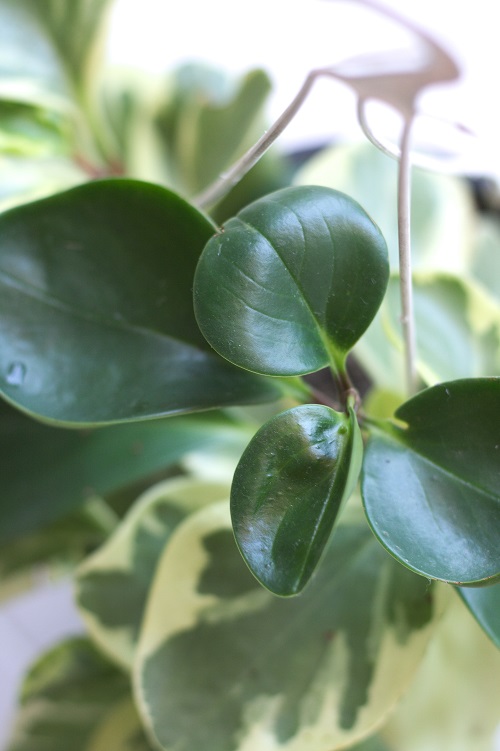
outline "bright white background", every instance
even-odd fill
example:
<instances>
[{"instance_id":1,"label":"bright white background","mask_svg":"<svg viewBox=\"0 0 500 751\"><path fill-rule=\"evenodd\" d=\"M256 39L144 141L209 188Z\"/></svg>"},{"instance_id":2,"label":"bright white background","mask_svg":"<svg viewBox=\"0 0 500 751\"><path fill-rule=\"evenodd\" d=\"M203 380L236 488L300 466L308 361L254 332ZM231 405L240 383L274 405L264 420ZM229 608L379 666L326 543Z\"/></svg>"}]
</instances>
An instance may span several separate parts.
<instances>
[{"instance_id":1,"label":"bright white background","mask_svg":"<svg viewBox=\"0 0 500 751\"><path fill-rule=\"evenodd\" d=\"M138 67L151 72L166 71L178 62L195 60L207 61L239 73L255 66L265 67L271 75L275 89L270 105L270 118L277 117L297 92L309 69L335 63L346 57L396 44L406 39L371 13L362 12L354 0L186 0L174 3L166 0L117 0L112 16L108 52L109 63L118 66ZM461 64L464 74L457 84L437 89L425 96L421 104L427 113L462 123L480 136L472 149L463 153L459 168L480 173L500 175L500 151L497 140L500 129L497 77L500 70L500 46L498 42L498 5L490 0L459 3L455 0L387 0L386 4L432 31ZM15 693L25 669L38 652L79 629L79 621L71 601L71 586L63 581L52 585L46 582L33 595L16 598L0 611L0 749L4 745L9 728ZM359 137L360 133L355 121L353 96L341 85L328 80L317 84L311 99L283 137L283 142L294 147L322 143L340 136Z\"/></svg>"}]
</instances>

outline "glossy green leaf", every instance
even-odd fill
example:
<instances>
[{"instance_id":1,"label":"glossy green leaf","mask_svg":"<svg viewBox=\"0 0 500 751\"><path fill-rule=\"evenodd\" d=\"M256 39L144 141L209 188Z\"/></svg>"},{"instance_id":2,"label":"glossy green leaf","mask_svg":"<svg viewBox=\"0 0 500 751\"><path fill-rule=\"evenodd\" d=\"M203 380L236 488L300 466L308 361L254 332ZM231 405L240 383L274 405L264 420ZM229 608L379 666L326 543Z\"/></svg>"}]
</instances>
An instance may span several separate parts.
<instances>
[{"instance_id":1,"label":"glossy green leaf","mask_svg":"<svg viewBox=\"0 0 500 751\"><path fill-rule=\"evenodd\" d=\"M162 749L181 751L247 751L264 748L269 751L329 751L346 748L375 730L412 679L432 631L435 602L427 582L395 563L380 547L361 516L341 523L317 575L299 598L279 599L259 586L239 556L231 530L227 504L216 504L193 515L176 530L159 564L143 622L134 674L136 696L143 721Z\"/></svg>"},{"instance_id":2,"label":"glossy green leaf","mask_svg":"<svg viewBox=\"0 0 500 751\"><path fill-rule=\"evenodd\" d=\"M387 250L382 235L361 207L347 196L325 188L311 186L300 188L287 188L260 199L241 211L208 242L197 267L194 290L195 313L202 332L217 351L229 360L252 371L274 375L291 375L315 371L329 364L343 368L346 355L368 326L382 301L388 280Z\"/></svg>"},{"instance_id":3,"label":"glossy green leaf","mask_svg":"<svg viewBox=\"0 0 500 751\"><path fill-rule=\"evenodd\" d=\"M4 396L27 411L63 424L96 424L139 419L241 403L251 403L276 398L278 390L268 382L229 366L209 348L196 325L191 302L192 277L201 249L214 230L211 222L176 195L158 186L130 180L97 181L8 212L0 216L0 385Z\"/></svg>"},{"instance_id":4,"label":"glossy green leaf","mask_svg":"<svg viewBox=\"0 0 500 751\"><path fill-rule=\"evenodd\" d=\"M460 602L455 598L437 627L424 660L413 684L381 734L393 751L491 751L497 747L499 716L498 690L500 671L500 653L492 644Z\"/></svg>"},{"instance_id":5,"label":"glossy green leaf","mask_svg":"<svg viewBox=\"0 0 500 751\"><path fill-rule=\"evenodd\" d=\"M21 704L13 734L6 751L101 751L100 740L105 732L108 739L107 751L150 751L152 747L147 741L130 698L130 689L128 677L105 660L87 640L78 638L66 641L46 653L33 665L25 679L21 697ZM123 714L124 704L128 709L128 715L121 726L117 727L117 713ZM110 723L115 725L116 732L114 736L109 733Z\"/></svg>"},{"instance_id":6,"label":"glossy green leaf","mask_svg":"<svg viewBox=\"0 0 500 751\"><path fill-rule=\"evenodd\" d=\"M236 469L231 491L231 514L236 541L246 562L258 580L275 594L286 596L299 593L314 573L344 503L352 492L357 481L362 459L362 441L355 414L342 414L322 405L303 405L279 414L263 426L249 444Z\"/></svg>"},{"instance_id":7,"label":"glossy green leaf","mask_svg":"<svg viewBox=\"0 0 500 751\"><path fill-rule=\"evenodd\" d=\"M500 582L491 586L478 588L464 587L456 588L465 603L480 625L496 645L500 649Z\"/></svg>"},{"instance_id":8,"label":"glossy green leaf","mask_svg":"<svg viewBox=\"0 0 500 751\"><path fill-rule=\"evenodd\" d=\"M493 582L500 577L500 548L498 544L498 531L500 523L500 489L498 479L500 456L500 378L462 380L444 383L422 392L396 410L396 418L407 423L405 427L388 426L383 430L374 430L366 446L362 477L362 492L367 515L374 532L388 551L408 567L425 576L458 584L469 584Z\"/></svg>"},{"instance_id":9,"label":"glossy green leaf","mask_svg":"<svg viewBox=\"0 0 500 751\"><path fill-rule=\"evenodd\" d=\"M475 212L470 190L464 181L452 177L414 168L412 174L411 236L413 268L439 270L461 273L468 270L471 244L474 234ZM356 198L379 226L387 242L392 269L398 269L397 184L397 161L386 155L369 143L364 142L333 147L322 152L308 162L295 178L295 183L322 185L342 191Z\"/></svg>"},{"instance_id":10,"label":"glossy green leaf","mask_svg":"<svg viewBox=\"0 0 500 751\"><path fill-rule=\"evenodd\" d=\"M252 434L252 430L214 413L108 427L92 431L62 430L36 422L0 401L0 451L2 458L2 493L0 499L0 542L4 544L11 540L13 544L23 535L34 532L62 518L94 496L104 496L144 479L178 462L188 453L209 447L212 451L230 449L242 452Z\"/></svg>"},{"instance_id":11,"label":"glossy green leaf","mask_svg":"<svg viewBox=\"0 0 500 751\"><path fill-rule=\"evenodd\" d=\"M76 585L76 596L82 614L92 637L104 652L120 665L130 668L148 594L155 572L158 561L173 531L192 512L206 505L229 497L229 486L185 478L165 481L147 491L137 502L109 540L82 564L77 574Z\"/></svg>"}]
</instances>

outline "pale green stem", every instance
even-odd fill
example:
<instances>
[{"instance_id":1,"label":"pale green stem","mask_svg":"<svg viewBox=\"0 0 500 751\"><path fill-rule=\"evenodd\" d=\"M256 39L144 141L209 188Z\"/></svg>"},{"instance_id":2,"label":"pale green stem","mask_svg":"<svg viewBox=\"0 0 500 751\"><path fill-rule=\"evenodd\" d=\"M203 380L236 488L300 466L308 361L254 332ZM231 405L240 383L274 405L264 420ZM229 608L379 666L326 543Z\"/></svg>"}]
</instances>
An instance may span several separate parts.
<instances>
[{"instance_id":1,"label":"pale green stem","mask_svg":"<svg viewBox=\"0 0 500 751\"><path fill-rule=\"evenodd\" d=\"M359 99L358 104L358 120L366 137L380 150L389 156L398 158L398 233L401 316L405 354L405 367L407 392L409 396L416 393L418 386L418 378L416 366L416 336L413 301L411 251L411 163L410 154L411 130L414 119L414 113L404 114L403 127L400 142L399 154L395 154L386 147L375 135L368 124L365 111L366 101Z\"/></svg>"},{"instance_id":2,"label":"pale green stem","mask_svg":"<svg viewBox=\"0 0 500 751\"><path fill-rule=\"evenodd\" d=\"M194 198L193 202L201 208L207 208L215 204L235 185L239 182L242 178L259 160L286 128L293 119L307 98L316 79L322 75L327 75L331 72L329 68L312 70L306 78L300 90L291 103L274 123L252 147L223 175L205 190Z\"/></svg>"},{"instance_id":3,"label":"pale green stem","mask_svg":"<svg viewBox=\"0 0 500 751\"><path fill-rule=\"evenodd\" d=\"M400 154L398 166L398 230L400 289L402 314L401 319L405 349L405 359L407 392L409 396L416 394L418 381L416 366L416 336L413 303L410 227L411 205L411 161L410 152L411 130L413 122L413 116L407 116L404 121L400 144Z\"/></svg>"}]
</instances>

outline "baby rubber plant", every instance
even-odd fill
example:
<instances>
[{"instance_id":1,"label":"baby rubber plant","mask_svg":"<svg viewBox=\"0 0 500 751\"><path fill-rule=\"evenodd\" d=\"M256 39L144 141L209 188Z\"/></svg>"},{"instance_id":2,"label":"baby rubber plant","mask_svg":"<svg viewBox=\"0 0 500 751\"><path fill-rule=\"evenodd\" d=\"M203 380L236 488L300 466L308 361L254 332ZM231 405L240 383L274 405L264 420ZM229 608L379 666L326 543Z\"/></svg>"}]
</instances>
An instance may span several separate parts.
<instances>
[{"instance_id":1,"label":"baby rubber plant","mask_svg":"<svg viewBox=\"0 0 500 751\"><path fill-rule=\"evenodd\" d=\"M371 141L387 151L370 129L365 112L368 101L375 98L398 110L403 124L399 148L398 213L402 325L405 344L408 400L398 408L394 421L377 422L364 415L346 369L346 356L371 322L384 296L388 279L387 250L378 229L351 198L317 187L289 188L255 202L225 224L208 243L197 267L194 290L195 310L200 329L215 350L231 362L249 371L272 376L298 376L329 366L340 395L340 412L326 404L302 405L275 417L256 434L237 467L230 495L234 533L243 556L258 580L278 595L297 595L315 570L339 513L355 486L360 472L364 506L371 528L384 547L404 565L423 576L460 585L492 585L500 577L499 521L500 379L467 379L439 384L418 394L410 253L410 143L418 96L426 86L455 79L459 72L453 60L426 34L411 26L421 45L422 66L413 72L370 73L379 60L367 57L311 73L295 100L277 123L232 171L201 197L202 202L213 200L228 182L251 164L293 116L318 76L330 76L348 83L357 94L360 124ZM497 589L485 590L483 600L497 598ZM394 61L385 57L384 64L390 68ZM364 450L360 424L367 441Z\"/></svg>"},{"instance_id":2,"label":"baby rubber plant","mask_svg":"<svg viewBox=\"0 0 500 751\"><path fill-rule=\"evenodd\" d=\"M11 405L54 426L91 428L155 420L217 408L262 404L292 395L294 406L273 416L254 435L238 462L231 488L231 519L236 543L253 576L237 568L224 509L217 505L185 520L177 507L161 517L178 525L153 576L147 564L149 593L141 582L133 619L134 646L121 665L133 670L136 703L154 748L219 751L281 748L299 738L294 748L329 750L352 744L373 730L400 695L398 672L407 635L430 621L429 579L459 586L464 600L495 644L500 645L498 586L500 575L500 378L492 377L448 381L418 391L409 238L411 130L423 88L456 79L457 65L425 32L367 0L361 4L386 15L415 34L421 65L400 73L400 58L370 56L311 72L293 103L247 154L191 203L161 186L129 179L97 180L1 214L0 366L2 395ZM294 116L321 75L345 82L357 93L360 124L370 140L385 149L368 124L367 103L374 98L397 110L401 118L398 203L401 292L408 397L390 420L374 419L350 379L348 355L369 327L384 299L389 277L388 249L379 229L354 198L320 186L288 187L258 199L219 227L205 213L255 164ZM359 479L366 518L381 547L359 525L340 532L340 516ZM329 367L336 388L332 397L318 392L304 376ZM383 624L394 625L390 668L381 679L375 663L388 649ZM330 683L346 661L353 667L342 698ZM391 571L373 580L370 563L379 555L390 561ZM96 454L77 459L69 452L76 473L96 461ZM346 631L344 651L333 652L337 631ZM278 670L269 669L265 661L279 651ZM158 517L139 530L154 536ZM176 607L166 608L166 596L177 597ZM236 639L230 631L231 618L239 625ZM133 525L125 523L120 545ZM184 430L177 423L171 441ZM117 613L105 611L110 624ZM353 563L347 574L341 562Z\"/></svg>"}]
</instances>

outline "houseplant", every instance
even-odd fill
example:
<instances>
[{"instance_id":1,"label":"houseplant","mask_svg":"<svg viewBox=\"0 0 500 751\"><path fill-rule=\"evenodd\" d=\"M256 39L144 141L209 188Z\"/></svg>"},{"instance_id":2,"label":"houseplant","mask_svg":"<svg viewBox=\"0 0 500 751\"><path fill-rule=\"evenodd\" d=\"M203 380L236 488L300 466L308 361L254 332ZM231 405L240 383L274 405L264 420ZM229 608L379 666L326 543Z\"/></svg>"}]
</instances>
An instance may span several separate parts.
<instances>
[{"instance_id":1,"label":"houseplant","mask_svg":"<svg viewBox=\"0 0 500 751\"><path fill-rule=\"evenodd\" d=\"M32 89L4 102L5 149L17 160L61 160L60 189L75 180L81 185L5 211L0 218L3 428L7 486L2 507L4 573L44 560L82 561L76 573L77 597L90 637L62 644L40 659L27 677L11 749L81 745L81 749L128 748L230 749L291 747L297 749L390 748L402 731L409 745L422 742L403 719L368 741L414 678L443 613L473 623L453 588L498 646L498 447L500 311L497 294L464 275L426 265L427 235L413 289L405 255L408 248L410 173L404 157L399 170L400 243L407 294L415 293L419 359L413 353L411 325L399 334L397 285L382 232L360 205L359 184L350 198L334 175L332 187L306 176L323 167L310 164L287 185L287 169L278 156L266 156L228 195L228 188L268 145L273 128L221 183L215 178L255 136L269 81L260 71L249 75L229 99L219 79L194 68L182 70L168 98L143 103L131 84L93 90L97 75L89 68L104 3L68 3L76 36L69 45L67 20L54 2L2 3L3 21L23 30L46 64L31 69ZM409 132L415 98L423 85L453 77L453 62L424 36L434 66L425 79L401 76L395 100ZM165 167L163 178L192 202L163 186L133 179L140 135ZM378 179L392 171L378 154L335 152L336 162L368 164ZM484 725L460 733L466 748L488 742L492 710L483 699ZM312 73L291 109L300 104L318 74L350 77L334 69ZM351 350L368 377L368 389L352 377ZM406 382L391 365L400 361L400 339L406 347ZM349 78L364 102L363 75ZM196 206L222 200L211 216ZM471 252L466 273L481 265ZM453 352L443 357L443 331ZM457 190L461 210L468 211L467 199ZM364 511L356 489L360 472ZM427 186L413 197L424 202ZM481 641L477 655L490 655Z\"/></svg>"}]
</instances>

